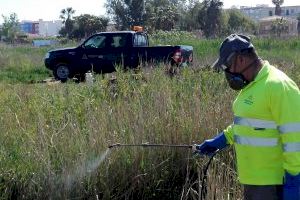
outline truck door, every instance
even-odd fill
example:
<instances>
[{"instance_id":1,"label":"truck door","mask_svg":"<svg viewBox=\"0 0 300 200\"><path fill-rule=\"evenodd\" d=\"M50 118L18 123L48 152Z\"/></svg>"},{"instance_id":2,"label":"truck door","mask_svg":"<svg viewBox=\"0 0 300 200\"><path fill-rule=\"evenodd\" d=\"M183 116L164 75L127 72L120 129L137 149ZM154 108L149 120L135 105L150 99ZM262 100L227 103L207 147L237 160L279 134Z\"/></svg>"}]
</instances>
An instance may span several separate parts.
<instances>
[{"instance_id":1,"label":"truck door","mask_svg":"<svg viewBox=\"0 0 300 200\"><path fill-rule=\"evenodd\" d=\"M129 58L128 57L130 54L130 45L128 45L130 41L128 39L130 38L128 33L111 33L113 34L109 34L109 36L107 39L107 45L105 49L105 54L104 58L107 65L103 70L105 72L110 72L109 69L119 67L124 68L122 67L126 66Z\"/></svg>"},{"instance_id":2,"label":"truck door","mask_svg":"<svg viewBox=\"0 0 300 200\"><path fill-rule=\"evenodd\" d=\"M84 50L83 59L88 65L93 66L93 71L100 73L107 73L115 71L115 67L118 65L123 65L124 62L126 62L128 53L126 47L128 41L126 40L129 38L127 33L109 33L105 34L101 34L95 35L88 39L83 45Z\"/></svg>"},{"instance_id":3,"label":"truck door","mask_svg":"<svg viewBox=\"0 0 300 200\"><path fill-rule=\"evenodd\" d=\"M101 72L103 67L104 68L107 64L105 59L106 49L106 43L108 42L108 38L107 35L103 34L98 34L93 36L86 40L82 46L83 47L83 51L81 61L82 59L82 65L86 68L91 69L96 72Z\"/></svg>"}]
</instances>

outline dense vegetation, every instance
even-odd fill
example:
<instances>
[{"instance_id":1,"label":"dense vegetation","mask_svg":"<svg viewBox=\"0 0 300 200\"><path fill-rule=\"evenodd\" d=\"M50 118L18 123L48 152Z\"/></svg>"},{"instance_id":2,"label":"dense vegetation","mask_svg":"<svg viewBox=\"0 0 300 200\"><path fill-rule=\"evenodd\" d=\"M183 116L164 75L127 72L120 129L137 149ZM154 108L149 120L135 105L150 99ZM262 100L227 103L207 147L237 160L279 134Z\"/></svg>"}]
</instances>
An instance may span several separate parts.
<instances>
[{"instance_id":1,"label":"dense vegetation","mask_svg":"<svg viewBox=\"0 0 300 200\"><path fill-rule=\"evenodd\" d=\"M204 157L192 157L191 151L187 149L122 147L107 150L108 145L115 143L139 144L144 143L189 144L198 143L216 134L228 125L232 119L231 105L236 93L229 89L222 74L215 73L207 67L216 57L220 40L199 40L190 35L183 36L178 33L172 33L172 39L163 32L151 36L154 44L185 44L194 46L194 66L183 69L173 76L168 76L168 66L143 66L139 72L125 72L119 71L113 75L97 76L93 86L83 83L49 84L35 83L50 76L42 61L46 48L0 46L0 137L0 199L50 199L82 198L99 199L198 199L201 184L202 170L208 159ZM233 151L228 149L216 156L209 170L208 185L208 199L238 199L241 195L241 190L236 177ZM268 39L254 39L254 43L260 55L287 73L300 85L300 43L298 38L281 41Z\"/></svg>"},{"instance_id":2,"label":"dense vegetation","mask_svg":"<svg viewBox=\"0 0 300 200\"><path fill-rule=\"evenodd\" d=\"M223 1L217 0L205 0L200 2L195 0L107 0L105 5L106 7L107 15L103 16L96 16L88 14L82 14L78 16L75 10L71 7L62 9L59 16L62 21L63 26L59 32L59 36L70 39L75 39L79 40L87 37L97 32L108 30L129 30L134 26L143 26L147 32L152 33L162 30L163 31L179 30L182 31L194 31L203 37L208 38L214 38L226 35L232 32L246 33L251 34L257 34L258 27L256 22L243 14L239 10L234 8L230 9L223 9ZM8 16L2 16L4 22L0 31L0 35L3 40L8 43L16 43L25 42L26 35L20 31L20 24L16 13L12 13Z\"/></svg>"}]
</instances>

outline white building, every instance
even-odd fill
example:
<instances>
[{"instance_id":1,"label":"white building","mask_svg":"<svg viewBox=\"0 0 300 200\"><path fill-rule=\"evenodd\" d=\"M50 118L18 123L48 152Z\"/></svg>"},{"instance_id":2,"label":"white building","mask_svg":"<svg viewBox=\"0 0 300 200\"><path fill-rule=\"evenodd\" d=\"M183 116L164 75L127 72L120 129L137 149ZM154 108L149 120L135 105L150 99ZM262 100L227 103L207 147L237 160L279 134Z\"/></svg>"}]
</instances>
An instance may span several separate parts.
<instances>
[{"instance_id":1,"label":"white building","mask_svg":"<svg viewBox=\"0 0 300 200\"><path fill-rule=\"evenodd\" d=\"M63 27L62 22L61 20L49 21L44 21L41 19L38 21L39 25L39 35L44 36L55 36L59 35L59 30Z\"/></svg>"},{"instance_id":2,"label":"white building","mask_svg":"<svg viewBox=\"0 0 300 200\"><path fill-rule=\"evenodd\" d=\"M276 15L275 14L275 7L271 7L261 4L263 5L258 5L255 7L240 7L240 11L251 18L252 19L256 21L259 21L260 19L272 16ZM281 16L287 17L295 19L299 16L300 12L300 5L298 6L282 6L281 9Z\"/></svg>"}]
</instances>

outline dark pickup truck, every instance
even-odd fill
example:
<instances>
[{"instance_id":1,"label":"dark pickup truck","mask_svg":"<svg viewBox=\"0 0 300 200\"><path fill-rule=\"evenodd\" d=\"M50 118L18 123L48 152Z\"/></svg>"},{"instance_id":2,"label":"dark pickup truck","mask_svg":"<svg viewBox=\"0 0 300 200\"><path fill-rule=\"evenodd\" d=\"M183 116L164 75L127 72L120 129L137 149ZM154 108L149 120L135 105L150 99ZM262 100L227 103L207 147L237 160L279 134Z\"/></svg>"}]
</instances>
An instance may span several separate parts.
<instances>
[{"instance_id":1,"label":"dark pickup truck","mask_svg":"<svg viewBox=\"0 0 300 200\"><path fill-rule=\"evenodd\" d=\"M109 73L115 71L116 65L124 66L124 68L135 68L142 62L160 62L169 63L172 65L184 66L193 61L193 47L184 45L170 46L169 45L163 46L153 46L149 47L149 43L147 33L140 31L119 31L117 32L104 32L93 35L87 39L80 45L77 47L52 50L45 55L45 66L52 71L55 78L59 80L64 81L75 76L81 77L82 78L86 72L90 70L96 73Z\"/></svg>"}]
</instances>

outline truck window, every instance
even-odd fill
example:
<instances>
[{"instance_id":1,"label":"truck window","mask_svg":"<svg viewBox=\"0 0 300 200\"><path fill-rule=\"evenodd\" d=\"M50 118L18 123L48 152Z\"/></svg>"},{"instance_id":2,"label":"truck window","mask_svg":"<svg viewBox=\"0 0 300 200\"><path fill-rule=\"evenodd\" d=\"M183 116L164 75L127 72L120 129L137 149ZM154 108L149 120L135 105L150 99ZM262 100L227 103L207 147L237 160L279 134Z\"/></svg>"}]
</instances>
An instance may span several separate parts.
<instances>
[{"instance_id":1,"label":"truck window","mask_svg":"<svg viewBox=\"0 0 300 200\"><path fill-rule=\"evenodd\" d=\"M87 41L85 42L84 47L87 48L104 48L105 46L105 44L106 36L102 35L96 35L92 37Z\"/></svg>"},{"instance_id":2,"label":"truck window","mask_svg":"<svg viewBox=\"0 0 300 200\"><path fill-rule=\"evenodd\" d=\"M134 39L134 46L147 46L147 40L145 35L139 34L135 34Z\"/></svg>"},{"instance_id":3,"label":"truck window","mask_svg":"<svg viewBox=\"0 0 300 200\"><path fill-rule=\"evenodd\" d=\"M111 45L112 48L116 48L125 47L126 44L127 36L126 34L121 34L123 35L118 35L112 36Z\"/></svg>"}]
</instances>

